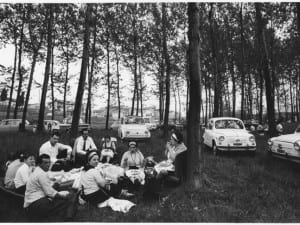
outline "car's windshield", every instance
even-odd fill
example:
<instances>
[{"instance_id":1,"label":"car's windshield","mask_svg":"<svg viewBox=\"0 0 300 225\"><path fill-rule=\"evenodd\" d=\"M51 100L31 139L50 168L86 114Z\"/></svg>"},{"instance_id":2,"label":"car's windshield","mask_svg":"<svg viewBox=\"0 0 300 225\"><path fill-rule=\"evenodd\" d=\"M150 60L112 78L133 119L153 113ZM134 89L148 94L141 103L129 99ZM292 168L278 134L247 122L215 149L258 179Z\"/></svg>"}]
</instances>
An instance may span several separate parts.
<instances>
[{"instance_id":1,"label":"car's windshield","mask_svg":"<svg viewBox=\"0 0 300 225\"><path fill-rule=\"evenodd\" d=\"M125 121L125 124L144 124L145 123L143 118L137 117L130 117L129 119L128 117Z\"/></svg>"},{"instance_id":2,"label":"car's windshield","mask_svg":"<svg viewBox=\"0 0 300 225\"><path fill-rule=\"evenodd\" d=\"M238 120L219 120L215 121L215 128L218 129L243 129L244 127L242 122Z\"/></svg>"}]
</instances>

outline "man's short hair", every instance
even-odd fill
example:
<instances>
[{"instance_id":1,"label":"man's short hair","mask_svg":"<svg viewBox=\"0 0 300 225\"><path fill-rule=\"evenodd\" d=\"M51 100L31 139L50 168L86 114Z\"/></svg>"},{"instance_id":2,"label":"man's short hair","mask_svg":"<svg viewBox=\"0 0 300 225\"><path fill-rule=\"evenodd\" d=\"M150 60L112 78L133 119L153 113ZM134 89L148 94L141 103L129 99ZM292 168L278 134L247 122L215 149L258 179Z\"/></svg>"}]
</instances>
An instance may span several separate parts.
<instances>
[{"instance_id":1,"label":"man's short hair","mask_svg":"<svg viewBox=\"0 0 300 225\"><path fill-rule=\"evenodd\" d=\"M50 137L56 136L60 137L60 133L58 129L53 129L51 133L50 132Z\"/></svg>"},{"instance_id":2,"label":"man's short hair","mask_svg":"<svg viewBox=\"0 0 300 225\"><path fill-rule=\"evenodd\" d=\"M42 154L38 156L37 160L37 164L40 165L43 161L43 159L50 159L50 156L47 154Z\"/></svg>"}]
</instances>

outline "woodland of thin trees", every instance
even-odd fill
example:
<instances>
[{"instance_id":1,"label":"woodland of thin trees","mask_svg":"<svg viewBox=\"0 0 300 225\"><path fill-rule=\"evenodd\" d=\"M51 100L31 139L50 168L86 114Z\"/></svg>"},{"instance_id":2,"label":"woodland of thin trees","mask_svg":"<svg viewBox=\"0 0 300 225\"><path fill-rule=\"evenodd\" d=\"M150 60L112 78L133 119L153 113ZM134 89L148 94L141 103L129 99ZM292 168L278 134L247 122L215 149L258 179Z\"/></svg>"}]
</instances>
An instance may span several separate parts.
<instances>
[{"instance_id":1,"label":"woodland of thin trees","mask_svg":"<svg viewBox=\"0 0 300 225\"><path fill-rule=\"evenodd\" d=\"M169 122L170 102L174 99L176 120L188 117L189 103L198 104L201 110L199 122L204 123L211 116L234 116L245 120L255 118L261 123L268 121L271 135L275 128L275 120L279 116L299 121L300 113L300 75L299 33L300 29L300 3L212 3L200 3L192 5L196 9L198 28L199 68L201 91L201 97L195 100L195 95L190 95L190 89L195 84L190 72L194 70L189 45L191 41L188 32L196 20L189 20L188 3L167 3L48 4L0 4L0 49L10 45L14 47L14 58L10 68L0 64L0 73L3 86L0 101L8 101L6 117L26 119L31 90L38 87L41 91L38 123L38 130L42 131L46 104L56 101L58 96L62 96L59 100L63 102L63 115L66 116L66 104L70 90L70 81L75 75L77 90L76 97L68 100L75 102L71 134L76 136L80 113L84 112L85 121L90 123L92 115L92 101L97 101L93 93L101 91L101 96L106 99L106 128L108 128L111 105L119 106L119 117L121 110L121 103L125 97L122 93L120 70L125 69L130 73L131 91L131 107L130 115L143 115L144 102L151 96L156 96L159 102L159 118L166 126ZM74 62L80 63L81 68L76 75L70 73L70 65ZM156 81L156 87L151 89L147 88L146 76L150 76ZM44 74L34 73L37 63L44 63ZM43 76L43 83L37 83L35 76ZM186 116L181 112L186 103ZM52 119L56 118L53 106ZM12 105L12 99L16 99L16 103ZM190 13L196 12L190 8Z\"/></svg>"}]
</instances>

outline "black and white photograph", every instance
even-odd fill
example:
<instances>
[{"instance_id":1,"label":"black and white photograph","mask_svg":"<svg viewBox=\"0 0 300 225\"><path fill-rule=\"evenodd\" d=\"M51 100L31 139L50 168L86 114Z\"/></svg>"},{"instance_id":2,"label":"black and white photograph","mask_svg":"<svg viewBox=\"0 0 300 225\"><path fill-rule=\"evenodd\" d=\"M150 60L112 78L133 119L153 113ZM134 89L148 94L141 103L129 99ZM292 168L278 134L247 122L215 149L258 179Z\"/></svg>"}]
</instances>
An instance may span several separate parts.
<instances>
[{"instance_id":1,"label":"black and white photograph","mask_svg":"<svg viewBox=\"0 0 300 225\"><path fill-rule=\"evenodd\" d=\"M181 223L300 223L300 2L275 2L151 1L147 2L139 1L82 1L75 2L31 1L0 2L0 223L59 223L91 222L96 223Z\"/></svg>"}]
</instances>

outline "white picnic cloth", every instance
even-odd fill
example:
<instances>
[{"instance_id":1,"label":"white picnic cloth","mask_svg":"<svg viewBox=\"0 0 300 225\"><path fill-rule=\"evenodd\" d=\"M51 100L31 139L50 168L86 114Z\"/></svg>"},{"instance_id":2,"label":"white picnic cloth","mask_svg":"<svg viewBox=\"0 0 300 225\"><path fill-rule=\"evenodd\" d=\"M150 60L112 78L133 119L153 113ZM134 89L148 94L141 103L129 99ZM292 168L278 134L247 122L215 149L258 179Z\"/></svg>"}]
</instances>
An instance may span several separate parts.
<instances>
[{"instance_id":1,"label":"white picnic cloth","mask_svg":"<svg viewBox=\"0 0 300 225\"><path fill-rule=\"evenodd\" d=\"M135 204L127 200L120 199L116 199L112 197L110 197L110 198L103 202L99 204L98 203L98 208L108 207L109 205L113 211L117 211L121 212L126 213L130 210L131 207L135 205Z\"/></svg>"},{"instance_id":2,"label":"white picnic cloth","mask_svg":"<svg viewBox=\"0 0 300 225\"><path fill-rule=\"evenodd\" d=\"M173 171L175 171L175 168L172 162L173 161L167 160L163 161L162 161L155 165L154 167L155 171L159 174L162 170Z\"/></svg>"},{"instance_id":3,"label":"white picnic cloth","mask_svg":"<svg viewBox=\"0 0 300 225\"><path fill-rule=\"evenodd\" d=\"M144 185L145 183L145 176L144 169L142 168L138 169L130 169L125 172L126 176L132 181L133 184L136 179L140 182L140 184Z\"/></svg>"},{"instance_id":4,"label":"white picnic cloth","mask_svg":"<svg viewBox=\"0 0 300 225\"><path fill-rule=\"evenodd\" d=\"M108 157L113 158L114 154L113 150L111 149L104 149L102 150L101 151L101 156L104 157Z\"/></svg>"}]
</instances>

